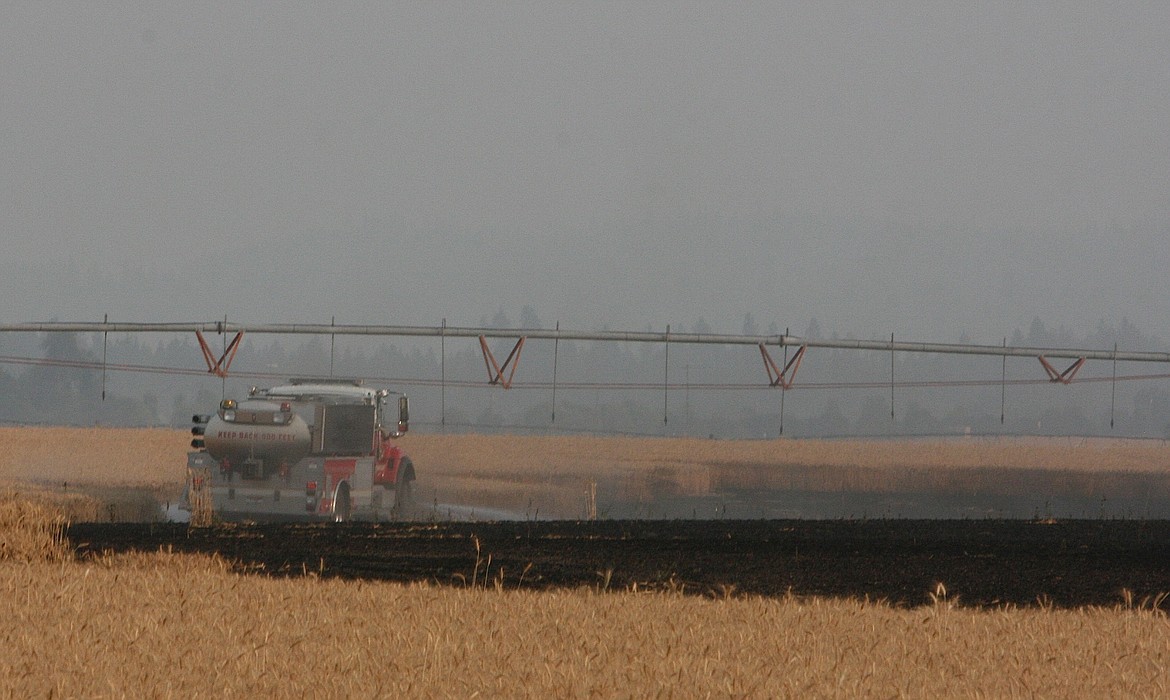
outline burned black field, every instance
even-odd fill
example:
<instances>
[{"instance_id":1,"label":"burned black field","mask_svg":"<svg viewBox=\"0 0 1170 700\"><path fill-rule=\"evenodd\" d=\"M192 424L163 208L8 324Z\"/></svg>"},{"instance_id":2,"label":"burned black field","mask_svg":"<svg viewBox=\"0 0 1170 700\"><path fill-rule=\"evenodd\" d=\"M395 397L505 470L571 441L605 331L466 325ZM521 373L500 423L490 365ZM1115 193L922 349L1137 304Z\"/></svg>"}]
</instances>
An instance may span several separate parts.
<instances>
[{"instance_id":1,"label":"burned black field","mask_svg":"<svg viewBox=\"0 0 1170 700\"><path fill-rule=\"evenodd\" d=\"M911 606L927 603L945 589L947 599L971 606L1036 605L1067 607L1162 603L1159 594L1170 591L1170 520L895 520L741 520L537 521L287 525L256 524L193 528L177 523L72 524L66 532L79 554L170 549L178 552L217 553L252 575L315 576L446 585L544 589L574 586L613 590L671 590L703 595L752 594L866 598Z\"/></svg>"}]
</instances>

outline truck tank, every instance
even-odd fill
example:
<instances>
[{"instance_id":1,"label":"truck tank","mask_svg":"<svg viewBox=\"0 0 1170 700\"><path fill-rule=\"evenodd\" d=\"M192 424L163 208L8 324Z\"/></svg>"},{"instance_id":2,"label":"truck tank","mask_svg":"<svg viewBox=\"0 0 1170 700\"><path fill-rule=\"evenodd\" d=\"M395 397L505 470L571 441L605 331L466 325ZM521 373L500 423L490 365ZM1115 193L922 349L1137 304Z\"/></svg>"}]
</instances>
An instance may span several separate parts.
<instances>
[{"instance_id":1,"label":"truck tank","mask_svg":"<svg viewBox=\"0 0 1170 700\"><path fill-rule=\"evenodd\" d=\"M311 450L311 431L304 419L291 410L290 404L248 399L233 407L226 406L208 420L204 434L204 440L207 452L225 467L238 470L243 478L267 478L280 469L296 463Z\"/></svg>"}]
</instances>

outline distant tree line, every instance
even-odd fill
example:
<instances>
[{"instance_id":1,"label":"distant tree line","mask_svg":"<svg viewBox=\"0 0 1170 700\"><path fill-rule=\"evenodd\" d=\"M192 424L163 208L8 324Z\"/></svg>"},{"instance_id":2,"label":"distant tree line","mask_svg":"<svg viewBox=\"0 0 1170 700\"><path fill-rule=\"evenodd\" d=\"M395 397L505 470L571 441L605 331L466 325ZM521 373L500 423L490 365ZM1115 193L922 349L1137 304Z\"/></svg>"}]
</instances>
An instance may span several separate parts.
<instances>
[{"instance_id":1,"label":"distant tree line","mask_svg":"<svg viewBox=\"0 0 1170 700\"><path fill-rule=\"evenodd\" d=\"M489 386L479 344L471 339L415 339L248 336L243 342L226 381L211 375L158 373L149 368L201 369L203 360L194 337L128 335L102 336L55 333L0 336L0 354L10 359L0 365L0 422L13 424L136 425L188 426L192 414L212 412L222 396L242 396L250 385L268 385L295 376L355 376L411 394L413 429L429 432L511 432L713 436L719 438L805 437L976 434L1107 435L1170 438L1170 390L1165 379L1112 382L1112 363L1089 362L1071 386L1017 382L1046 378L1037 360L1025 358L894 354L892 372L889 353L809 348L790 391L769 387L760 352L749 346L635 344L529 340L522 350L512 389ZM1116 325L1101 321L1090 333L1078 334L1066 328L1049 329L1038 320L1007 338L1009 345L1167 351L1166 345L1124 319ZM738 328L718 329L704 319L671 327L675 332L769 334L784 332L773 323L765 330L747 313ZM548 328L532 307L524 307L515 322L502 310L479 325L496 328ZM1119 377L1170 373L1168 367L1121 363ZM511 351L512 343L499 338L490 343L500 361ZM798 335L823 338L819 322L813 318ZM10 358L45 359L49 364L27 364ZM596 386L615 383L639 385L630 389ZM956 381L979 382L973 386L947 386ZM114 369L101 370L102 355ZM784 351L772 348L779 363Z\"/></svg>"}]
</instances>

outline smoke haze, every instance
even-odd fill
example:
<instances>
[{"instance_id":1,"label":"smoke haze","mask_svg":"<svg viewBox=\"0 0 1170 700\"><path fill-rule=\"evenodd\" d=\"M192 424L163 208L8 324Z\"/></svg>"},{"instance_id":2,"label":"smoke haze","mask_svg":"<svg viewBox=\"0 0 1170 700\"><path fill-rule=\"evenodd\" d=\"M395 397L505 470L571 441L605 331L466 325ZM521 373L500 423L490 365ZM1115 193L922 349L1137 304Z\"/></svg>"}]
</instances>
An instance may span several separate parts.
<instances>
[{"instance_id":1,"label":"smoke haze","mask_svg":"<svg viewBox=\"0 0 1170 700\"><path fill-rule=\"evenodd\" d=\"M1170 7L1160 3L790 3L508 3L481 4L14 4L3 10L0 28L0 220L4 229L0 276L6 320L208 320L227 315L240 322L311 322L472 325L504 308L513 317L524 304L567 328L657 328L704 319L716 330L737 333L747 311L761 324L800 331L816 317L825 333L994 342L1038 318L1082 331L1126 317L1156 335L1169 323L1165 269L1170 253L1170 53L1164 50Z\"/></svg>"}]
</instances>

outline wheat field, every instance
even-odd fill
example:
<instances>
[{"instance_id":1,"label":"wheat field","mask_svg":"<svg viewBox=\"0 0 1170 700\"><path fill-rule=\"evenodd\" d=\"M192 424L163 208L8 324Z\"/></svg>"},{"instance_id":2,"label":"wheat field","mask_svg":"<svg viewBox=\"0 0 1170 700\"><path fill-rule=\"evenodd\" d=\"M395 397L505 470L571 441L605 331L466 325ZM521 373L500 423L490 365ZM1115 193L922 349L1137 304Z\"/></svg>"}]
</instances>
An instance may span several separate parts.
<instances>
[{"instance_id":1,"label":"wheat field","mask_svg":"<svg viewBox=\"0 0 1170 700\"><path fill-rule=\"evenodd\" d=\"M1170 479L1170 450L1163 441L1068 438L976 438L920 440L805 440L727 441L684 438L656 438L414 434L403 439L418 468L423 493L436 492L457 500L459 494L475 493L501 507L524 510L526 501L546 502L553 517L580 517L582 492L591 483L605 483L630 500L650 500L659 491L676 496L702 496L723 490L857 492L1009 493L1022 488L1016 478L1023 475L1031 488L1047 492L1120 495L1153 479Z\"/></svg>"},{"instance_id":2,"label":"wheat field","mask_svg":"<svg viewBox=\"0 0 1170 700\"><path fill-rule=\"evenodd\" d=\"M869 601L807 598L699 597L672 592L569 590L542 592L510 590L491 582L458 588L314 578L281 579L236 572L222 558L168 553L109 555L77 560L61 545L59 512L8 496L0 498L0 610L6 623L0 630L0 677L8 697L304 697L900 697L1165 697L1170 691L1170 621L1152 605L1119 605L1112 609L967 609L948 599L943 585L933 591L933 603L912 610Z\"/></svg>"},{"instance_id":3,"label":"wheat field","mask_svg":"<svg viewBox=\"0 0 1170 700\"><path fill-rule=\"evenodd\" d=\"M240 572L221 558L156 552L77 559L61 532L70 512L84 512L87 497L58 491L54 481L70 477L79 444L92 451L84 477L98 482L159 485L180 477L188 436L178 431L76 431L69 429L0 429L0 478L21 487L0 495L0 610L6 622L0 634L0 676L6 696L185 697L301 696L440 697L1166 697L1170 692L1170 623L1157 602L1125 600L1108 609L966 609L939 585L923 608L900 608L877 601L807 598L701 597L672 592L569 590L542 592L511 590L490 580L458 588L302 577L284 580ZM991 461L1042 469L1160 469L1158 445L1098 446L1058 441L1011 453L1011 445L977 446L976 452L914 443L900 459L890 446L809 442L745 443L412 435L405 441L417 464L451 478L532 479L555 465L571 474L605 465L615 470L744 468L798 459L879 471L892 460L943 466Z\"/></svg>"},{"instance_id":4,"label":"wheat field","mask_svg":"<svg viewBox=\"0 0 1170 700\"><path fill-rule=\"evenodd\" d=\"M59 485L63 483L96 484L108 486L153 487L182 484L186 471L186 453L189 449L190 434L179 430L146 428L0 427L0 482L21 482Z\"/></svg>"},{"instance_id":5,"label":"wheat field","mask_svg":"<svg viewBox=\"0 0 1170 700\"><path fill-rule=\"evenodd\" d=\"M1085 471L1160 472L1170 470L1170 451L1164 441L1093 438L975 438L904 440L824 440L818 439L716 440L685 438L407 434L402 441L420 464L431 464L440 472L524 473L555 469L573 472L652 469L663 466L713 469L738 467L800 465L818 467L853 467L878 471L899 468L979 469L990 468Z\"/></svg>"},{"instance_id":6,"label":"wheat field","mask_svg":"<svg viewBox=\"0 0 1170 700\"><path fill-rule=\"evenodd\" d=\"M412 433L403 437L401 443L419 466L442 475L538 475L554 470L569 474L625 473L665 467L713 472L737 468L795 465L818 467L849 467L880 472L891 469L924 468L951 470L993 468L1145 473L1170 471L1170 450L1164 442L1094 438L970 438L946 440L709 440L690 438L659 438L437 434ZM161 485L183 480L190 437L186 431L152 428L0 427L0 480L69 481L115 485Z\"/></svg>"},{"instance_id":7,"label":"wheat field","mask_svg":"<svg viewBox=\"0 0 1170 700\"><path fill-rule=\"evenodd\" d=\"M1055 438L968 438L944 440L808 440L726 441L680 438L478 435L409 433L400 442L413 459L419 479L416 490L421 502L485 506L555 518L581 518L587 490L601 483L606 496L644 503L664 491L673 496L702 496L730 489L766 491L993 493L1030 488L1040 492L1124 496L1135 488L1147 488L1152 479L1170 480L1170 450L1163 441ZM0 427L0 484L20 490L82 491L107 503L113 496L94 489L138 490L161 502L176 499L183 484L190 434L181 430L39 427ZM145 503L121 503L120 509L132 513L145 512ZM97 512L103 518L102 505L79 506L72 513ZM1013 477L1026 473L1029 480L1024 487Z\"/></svg>"}]
</instances>

